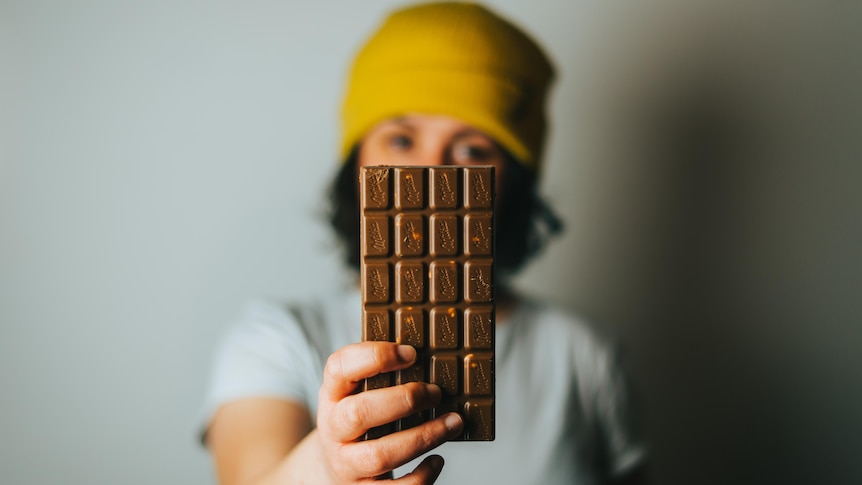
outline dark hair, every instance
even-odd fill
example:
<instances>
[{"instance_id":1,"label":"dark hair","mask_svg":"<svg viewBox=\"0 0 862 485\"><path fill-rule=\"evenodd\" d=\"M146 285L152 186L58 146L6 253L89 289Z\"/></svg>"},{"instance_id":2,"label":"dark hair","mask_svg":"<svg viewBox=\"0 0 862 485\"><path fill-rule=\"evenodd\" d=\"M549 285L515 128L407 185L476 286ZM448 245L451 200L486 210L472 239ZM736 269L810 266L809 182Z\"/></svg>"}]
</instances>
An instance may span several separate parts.
<instances>
[{"instance_id":1,"label":"dark hair","mask_svg":"<svg viewBox=\"0 0 862 485\"><path fill-rule=\"evenodd\" d=\"M501 189L502 193L501 205L495 215L495 270L498 276L504 278L520 269L528 259L540 252L550 238L562 231L562 223L546 202L537 195L535 174L504 150L505 175ZM358 271L360 266L360 242L357 150L353 150L337 174L330 188L329 222L343 245L348 266Z\"/></svg>"}]
</instances>

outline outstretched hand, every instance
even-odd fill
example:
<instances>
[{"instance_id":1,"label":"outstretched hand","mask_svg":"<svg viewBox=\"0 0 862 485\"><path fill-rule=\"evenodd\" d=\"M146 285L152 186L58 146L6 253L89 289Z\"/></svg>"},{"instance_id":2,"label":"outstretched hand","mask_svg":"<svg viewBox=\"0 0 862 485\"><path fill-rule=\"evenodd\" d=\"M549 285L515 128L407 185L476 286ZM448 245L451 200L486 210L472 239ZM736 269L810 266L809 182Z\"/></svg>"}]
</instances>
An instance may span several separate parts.
<instances>
[{"instance_id":1,"label":"outstretched hand","mask_svg":"<svg viewBox=\"0 0 862 485\"><path fill-rule=\"evenodd\" d=\"M352 484L365 483L381 479L392 479L392 470L435 448L446 441L458 437L463 428L463 420L457 413L450 413L412 428L371 440L358 441L368 430L434 407L441 400L441 391L438 385L418 382L355 393L362 380L382 373L407 368L415 362L417 354L413 347L389 342L363 342L346 346L333 353L327 361L319 394L317 429L332 480L340 484ZM394 480L393 483L416 484L433 484L444 465L441 457L433 455L428 457L409 474Z\"/></svg>"}]
</instances>

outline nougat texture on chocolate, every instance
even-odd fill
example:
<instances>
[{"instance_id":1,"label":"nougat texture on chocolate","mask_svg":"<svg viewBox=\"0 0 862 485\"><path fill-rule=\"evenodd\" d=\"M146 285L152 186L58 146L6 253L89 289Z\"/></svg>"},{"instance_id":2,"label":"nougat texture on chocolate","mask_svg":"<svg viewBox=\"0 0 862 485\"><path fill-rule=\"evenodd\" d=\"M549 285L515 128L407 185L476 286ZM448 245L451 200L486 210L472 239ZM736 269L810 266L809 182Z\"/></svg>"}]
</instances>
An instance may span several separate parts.
<instances>
[{"instance_id":1,"label":"nougat texture on chocolate","mask_svg":"<svg viewBox=\"0 0 862 485\"><path fill-rule=\"evenodd\" d=\"M417 363L407 369L378 375L363 382L363 391L417 381L434 383L440 386L444 397L436 408L370 430L364 438L371 439L411 427L451 411L459 412L465 419L465 431L459 439L466 441L492 441L495 435L494 330L495 317L493 271L494 243L494 167L472 166L398 167L360 167L360 206L362 329L362 341L391 341L414 346L418 354Z\"/></svg>"}]
</instances>

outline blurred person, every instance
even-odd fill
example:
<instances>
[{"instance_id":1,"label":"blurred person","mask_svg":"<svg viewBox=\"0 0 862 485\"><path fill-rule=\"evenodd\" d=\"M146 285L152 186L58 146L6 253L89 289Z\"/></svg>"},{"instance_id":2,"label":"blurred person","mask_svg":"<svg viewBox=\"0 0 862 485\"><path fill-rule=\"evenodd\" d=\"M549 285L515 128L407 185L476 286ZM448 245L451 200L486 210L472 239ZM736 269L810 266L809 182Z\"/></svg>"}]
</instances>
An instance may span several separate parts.
<instances>
[{"instance_id":1,"label":"blurred person","mask_svg":"<svg viewBox=\"0 0 862 485\"><path fill-rule=\"evenodd\" d=\"M411 383L356 394L362 379L409 367L417 357L414 347L387 342L360 342L361 301L358 284L309 302L254 302L223 341L216 356L202 437L213 455L220 483L227 485L368 483L375 480L422 484L435 483L446 461L445 483L560 484L641 483L644 454L625 377L613 347L578 318L540 302L521 297L509 287L509 278L560 229L560 222L536 194L546 128L546 98L554 74L551 62L535 41L514 25L479 4L435 3L403 8L391 14L359 52L350 71L342 112L341 165L332 184L330 222L345 248L345 260L355 273L359 266L358 167L373 165L494 165L497 179L495 279L496 325L496 440L492 442L448 442L462 434L464 423L459 413L450 413L414 427L373 440L359 441L368 429L433 407L442 397L435 384ZM440 455L427 453L440 446Z\"/></svg>"}]
</instances>

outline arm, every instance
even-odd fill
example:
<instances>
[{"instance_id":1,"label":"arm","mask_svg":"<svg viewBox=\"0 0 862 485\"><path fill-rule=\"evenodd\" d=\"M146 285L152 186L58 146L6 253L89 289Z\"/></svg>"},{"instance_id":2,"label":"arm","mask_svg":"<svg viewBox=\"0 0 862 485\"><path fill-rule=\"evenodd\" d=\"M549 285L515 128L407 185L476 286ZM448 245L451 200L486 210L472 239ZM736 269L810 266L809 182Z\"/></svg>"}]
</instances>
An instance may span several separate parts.
<instances>
[{"instance_id":1,"label":"arm","mask_svg":"<svg viewBox=\"0 0 862 485\"><path fill-rule=\"evenodd\" d=\"M452 413L416 427L374 440L357 441L368 429L434 406L440 399L440 387L422 383L413 383L356 394L357 386L364 378L410 366L416 359L415 349L386 342L366 342L347 346L335 352L328 360L319 396L317 428L313 429L309 412L301 404L277 399L248 398L221 407L211 424L208 442L214 454L219 478L223 485L250 485L310 483L367 483L458 435L463 425L461 418ZM394 482L401 483L432 484L439 474L443 461L438 457L428 457L410 474Z\"/></svg>"},{"instance_id":2,"label":"arm","mask_svg":"<svg viewBox=\"0 0 862 485\"><path fill-rule=\"evenodd\" d=\"M212 421L207 434L207 444L214 457L219 483L226 485L240 485L253 484L277 466L311 431L313 426L309 412L304 405L296 402L272 398L255 397L243 399L225 404L218 409Z\"/></svg>"}]
</instances>

